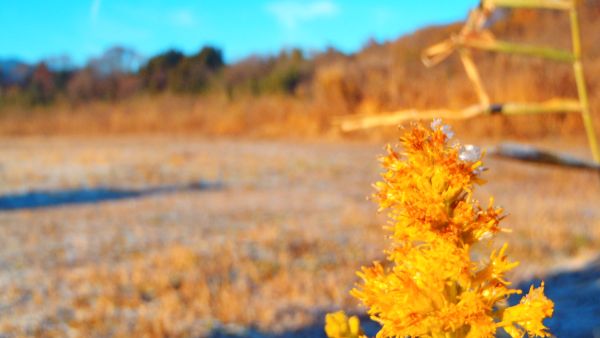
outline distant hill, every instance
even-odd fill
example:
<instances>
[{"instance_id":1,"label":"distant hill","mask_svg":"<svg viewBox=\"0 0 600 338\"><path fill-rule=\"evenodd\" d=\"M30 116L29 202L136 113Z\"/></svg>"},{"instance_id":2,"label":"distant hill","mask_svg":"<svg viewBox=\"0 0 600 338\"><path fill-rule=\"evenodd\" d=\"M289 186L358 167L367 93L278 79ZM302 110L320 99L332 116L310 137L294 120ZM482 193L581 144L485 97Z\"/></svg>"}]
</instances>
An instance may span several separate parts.
<instances>
[{"instance_id":1,"label":"distant hill","mask_svg":"<svg viewBox=\"0 0 600 338\"><path fill-rule=\"evenodd\" d=\"M16 85L23 84L27 78L32 73L33 67L24 62L17 59L0 59L0 83L3 85Z\"/></svg>"},{"instance_id":2,"label":"distant hill","mask_svg":"<svg viewBox=\"0 0 600 338\"><path fill-rule=\"evenodd\" d=\"M436 67L427 70L420 61L421 52L430 45L444 40L461 28L461 23L425 28L391 42L379 45L375 44L369 45L355 55L342 60L335 60L316 67L316 79L333 82L330 77L341 76L340 82L352 90L353 101L366 103L364 110L377 105L376 110L403 107L418 107L427 108L445 106L461 106L476 99L458 57L454 55ZM555 96L571 96L576 94L574 80L571 73L571 65L560 64L536 59L475 51L475 59L488 90L495 100L539 100ZM553 11L514 10L502 12L490 28L499 39L570 49L570 31L568 14ZM600 0L587 0L581 14L585 69L590 83L590 88L594 91L600 88L598 77L600 71Z\"/></svg>"}]
</instances>

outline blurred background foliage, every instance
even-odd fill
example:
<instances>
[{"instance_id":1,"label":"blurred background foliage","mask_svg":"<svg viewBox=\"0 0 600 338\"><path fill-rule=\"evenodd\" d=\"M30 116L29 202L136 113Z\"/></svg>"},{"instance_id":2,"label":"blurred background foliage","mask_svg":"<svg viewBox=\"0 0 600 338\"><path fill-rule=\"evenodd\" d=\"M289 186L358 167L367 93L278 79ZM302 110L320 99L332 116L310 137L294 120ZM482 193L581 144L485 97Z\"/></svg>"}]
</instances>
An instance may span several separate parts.
<instances>
[{"instance_id":1,"label":"blurred background foliage","mask_svg":"<svg viewBox=\"0 0 600 338\"><path fill-rule=\"evenodd\" d=\"M367 41L361 50L353 54L345 54L332 47L324 51L309 52L298 49L285 49L275 55L252 55L232 63L226 63L221 48L209 45L201 47L197 53L189 55L174 49L146 58L130 48L119 46L111 48L82 67L75 67L68 57L53 58L31 65L14 60L3 61L0 70L0 116L15 119L9 128L1 128L4 133L20 133L61 130L76 130L79 126L69 126L65 117L60 123L51 121L67 111L83 120L85 114L91 121L102 117L113 122L106 124L105 131L118 130L123 131L160 129L155 122L145 121L177 113L181 117L177 129L207 130L209 124L213 133L243 133L250 124L258 128L263 121L276 119L287 130L283 119L297 124L299 118L310 122L304 129L314 133L328 131L332 116L359 113L374 113L407 108L461 108L476 102L476 97L456 55L434 69L427 69L420 63L420 54L423 49L446 38L460 29L461 23L448 25L429 27L388 42ZM576 89L570 66L540 60L477 52L475 56L486 86L494 101L535 101L558 97L576 97ZM496 35L508 40L569 48L568 17L558 11L506 10L497 14L491 28ZM600 79L600 48L600 0L587 0L582 3L582 26L585 70L587 74L593 112L600 110ZM559 124L570 130L581 128L577 117L557 115L550 118L526 117L509 119L501 117L494 127L518 135L521 127L511 121L527 121L528 130L543 131ZM34 116L49 120L45 122L33 126L30 117ZM149 105L158 105L156 116L146 114ZM217 122L206 123L217 116L222 119Z\"/></svg>"}]
</instances>

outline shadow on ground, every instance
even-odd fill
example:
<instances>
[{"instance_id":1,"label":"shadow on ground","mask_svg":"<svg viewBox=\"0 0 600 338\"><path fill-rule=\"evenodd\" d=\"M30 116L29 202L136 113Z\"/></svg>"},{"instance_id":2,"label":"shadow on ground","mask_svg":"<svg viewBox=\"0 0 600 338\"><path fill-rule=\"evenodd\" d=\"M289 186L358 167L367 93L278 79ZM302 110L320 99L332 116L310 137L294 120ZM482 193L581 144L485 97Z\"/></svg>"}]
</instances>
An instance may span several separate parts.
<instances>
[{"instance_id":1,"label":"shadow on ground","mask_svg":"<svg viewBox=\"0 0 600 338\"><path fill-rule=\"evenodd\" d=\"M600 338L600 257L581 270L560 272L544 278L546 287L545 294L555 302L555 311L553 317L545 322L554 336L561 338L565 337L574 338ZM241 337L256 338L302 338L307 337L324 338L324 323L321 321L313 325L298 330L279 333L266 333L250 329L239 329L223 328L215 329L209 338L237 338ZM361 322L368 336L374 337L379 328L377 324L371 321L366 317L362 317ZM534 279L517 285L526 294L530 285L539 286L542 281L538 279ZM521 296L511 299L511 304L517 303Z\"/></svg>"},{"instance_id":2,"label":"shadow on ground","mask_svg":"<svg viewBox=\"0 0 600 338\"><path fill-rule=\"evenodd\" d=\"M256 330L249 329L236 332L232 332L231 328L219 328L214 330L208 337L211 338L242 338L240 337L250 338L326 338L323 321L319 321L312 325L296 330L278 333L267 333ZM362 328L369 337L374 337L379 329L379 325L371 320L366 316L361 316L360 319ZM317 316L320 318L324 318L325 314L324 313Z\"/></svg>"},{"instance_id":3,"label":"shadow on ground","mask_svg":"<svg viewBox=\"0 0 600 338\"><path fill-rule=\"evenodd\" d=\"M600 257L581 270L561 272L545 277L545 294L556 303L554 316L545 322L550 329L551 333L560 338L564 337L575 338L595 338L600 337ZM526 293L532 283L538 287L542 280L537 279L522 283L518 286ZM511 303L519 301L515 298Z\"/></svg>"},{"instance_id":4,"label":"shadow on ground","mask_svg":"<svg viewBox=\"0 0 600 338\"><path fill-rule=\"evenodd\" d=\"M31 191L23 193L4 195L0 196L0 211L6 211L50 207L75 204L86 204L97 203L105 201L138 198L146 196L187 191L209 190L223 188L222 182L200 181L184 185L169 185L128 190L105 187L88 188L61 190L47 190Z\"/></svg>"}]
</instances>

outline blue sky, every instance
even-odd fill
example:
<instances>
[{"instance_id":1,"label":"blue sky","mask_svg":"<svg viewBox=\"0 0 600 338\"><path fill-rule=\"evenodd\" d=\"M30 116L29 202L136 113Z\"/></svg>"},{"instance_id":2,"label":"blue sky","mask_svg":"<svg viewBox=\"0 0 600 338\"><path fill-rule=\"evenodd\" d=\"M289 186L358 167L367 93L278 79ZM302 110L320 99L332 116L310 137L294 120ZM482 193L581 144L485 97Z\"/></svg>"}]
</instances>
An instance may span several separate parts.
<instances>
[{"instance_id":1,"label":"blue sky","mask_svg":"<svg viewBox=\"0 0 600 338\"><path fill-rule=\"evenodd\" d=\"M18 58L30 62L66 54L79 64L115 45L131 47L147 57L170 48L176 48L188 53L195 53L202 45L211 44L223 49L226 60L230 62L252 54L271 54L288 47L300 47L306 50L321 50L330 45L346 52L357 51L370 37L383 42L424 26L462 20L469 9L477 4L477 0L436 0L430 1L394 0L187 0L1 0L0 5L0 58Z\"/></svg>"}]
</instances>

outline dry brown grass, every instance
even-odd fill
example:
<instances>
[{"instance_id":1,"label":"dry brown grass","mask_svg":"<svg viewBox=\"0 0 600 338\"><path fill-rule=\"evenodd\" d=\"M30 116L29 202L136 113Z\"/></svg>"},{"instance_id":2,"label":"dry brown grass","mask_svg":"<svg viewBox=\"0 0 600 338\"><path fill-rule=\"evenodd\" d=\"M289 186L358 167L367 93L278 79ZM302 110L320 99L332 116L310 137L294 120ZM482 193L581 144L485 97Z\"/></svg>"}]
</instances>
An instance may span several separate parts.
<instances>
[{"instance_id":1,"label":"dry brown grass","mask_svg":"<svg viewBox=\"0 0 600 338\"><path fill-rule=\"evenodd\" d=\"M206 136L285 137L312 137L325 134L331 127L324 117L323 109L304 99L277 95L261 96L257 97L247 96L231 101L219 95L205 96L186 96L166 94L157 96L143 95L122 101L114 102L99 101L77 105L58 103L49 107L28 108L13 106L2 109L0 134L9 135L71 134L80 135L106 134L173 133L201 133Z\"/></svg>"}]
</instances>

